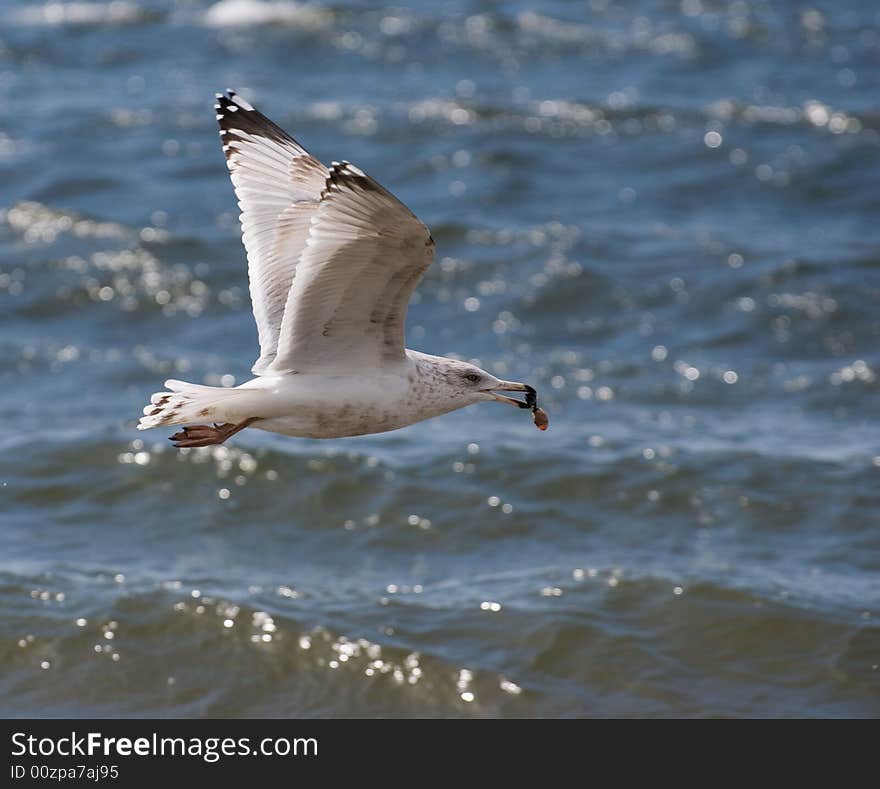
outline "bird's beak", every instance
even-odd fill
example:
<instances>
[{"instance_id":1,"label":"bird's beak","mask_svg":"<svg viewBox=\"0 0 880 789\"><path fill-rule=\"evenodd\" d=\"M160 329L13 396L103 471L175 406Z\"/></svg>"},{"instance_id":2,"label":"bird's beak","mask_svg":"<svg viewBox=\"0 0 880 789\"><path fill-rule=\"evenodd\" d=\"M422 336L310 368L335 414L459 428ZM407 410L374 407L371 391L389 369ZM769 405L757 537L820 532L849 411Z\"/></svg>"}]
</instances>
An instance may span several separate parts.
<instances>
[{"instance_id":1,"label":"bird's beak","mask_svg":"<svg viewBox=\"0 0 880 789\"><path fill-rule=\"evenodd\" d=\"M497 401L520 408L532 408L536 401L537 395L535 389L529 385L517 382L503 381L486 392ZM498 393L507 391L522 392L526 392L525 402L500 394Z\"/></svg>"}]
</instances>

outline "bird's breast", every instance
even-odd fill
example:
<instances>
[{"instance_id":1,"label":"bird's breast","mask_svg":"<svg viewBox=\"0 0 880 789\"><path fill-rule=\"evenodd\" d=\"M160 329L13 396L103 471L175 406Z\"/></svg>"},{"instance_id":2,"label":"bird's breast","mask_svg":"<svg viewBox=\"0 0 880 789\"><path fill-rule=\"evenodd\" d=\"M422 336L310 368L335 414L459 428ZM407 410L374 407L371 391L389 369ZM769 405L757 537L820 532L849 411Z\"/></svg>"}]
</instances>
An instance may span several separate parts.
<instances>
[{"instance_id":1,"label":"bird's breast","mask_svg":"<svg viewBox=\"0 0 880 789\"><path fill-rule=\"evenodd\" d=\"M342 375L334 376L294 375L266 383L258 421L252 427L286 435L313 438L334 438L384 432L406 426L450 410L442 402L436 401L404 370L400 375Z\"/></svg>"}]
</instances>

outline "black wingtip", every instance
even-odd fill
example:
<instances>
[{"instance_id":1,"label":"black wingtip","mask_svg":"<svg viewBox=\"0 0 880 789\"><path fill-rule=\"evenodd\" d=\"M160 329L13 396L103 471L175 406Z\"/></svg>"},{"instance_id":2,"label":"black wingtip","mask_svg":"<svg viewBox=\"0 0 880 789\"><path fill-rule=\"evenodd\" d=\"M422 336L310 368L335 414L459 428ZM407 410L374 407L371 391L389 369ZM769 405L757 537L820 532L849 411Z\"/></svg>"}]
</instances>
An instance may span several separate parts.
<instances>
[{"instance_id":1,"label":"black wingtip","mask_svg":"<svg viewBox=\"0 0 880 789\"><path fill-rule=\"evenodd\" d=\"M347 161L338 162L334 161L331 164L322 197L326 196L331 190L347 185L357 184L358 189L383 193L385 190L380 185L358 168Z\"/></svg>"},{"instance_id":2,"label":"black wingtip","mask_svg":"<svg viewBox=\"0 0 880 789\"><path fill-rule=\"evenodd\" d=\"M229 141L239 133L261 137L266 137L281 142L289 142L293 139L279 127L259 112L246 100L242 98L232 89L228 89L225 94L216 94L215 112L220 129L221 136L229 135L225 138ZM228 160L233 152L233 147L224 148Z\"/></svg>"},{"instance_id":3,"label":"black wingtip","mask_svg":"<svg viewBox=\"0 0 880 789\"><path fill-rule=\"evenodd\" d=\"M230 89L223 93L214 93L216 101L215 108L220 109L227 109L231 106L235 106L238 110L241 101L235 101L236 92Z\"/></svg>"}]
</instances>

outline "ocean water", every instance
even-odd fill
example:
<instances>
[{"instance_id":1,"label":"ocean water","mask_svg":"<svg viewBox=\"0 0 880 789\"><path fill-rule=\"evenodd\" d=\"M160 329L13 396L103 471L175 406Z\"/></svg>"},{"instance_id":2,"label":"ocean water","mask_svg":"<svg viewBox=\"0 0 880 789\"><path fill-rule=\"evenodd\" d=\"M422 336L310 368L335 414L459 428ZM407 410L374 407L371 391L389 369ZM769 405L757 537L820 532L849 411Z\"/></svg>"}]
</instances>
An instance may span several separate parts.
<instances>
[{"instance_id":1,"label":"ocean water","mask_svg":"<svg viewBox=\"0 0 880 789\"><path fill-rule=\"evenodd\" d=\"M12 716L873 716L880 715L880 10L875 2L732 0L341 2L130 0L38 3L6 0L0 17L0 714ZM472 359L498 374L535 384L551 421L547 433L536 431L527 413L485 404L389 434L321 443L245 431L220 448L178 453L163 430L135 432L142 406L167 376L225 386L246 380L257 349L234 199L219 147L211 96L234 87L323 159L351 159L398 195L431 227L438 253L409 313L409 347Z\"/></svg>"}]
</instances>

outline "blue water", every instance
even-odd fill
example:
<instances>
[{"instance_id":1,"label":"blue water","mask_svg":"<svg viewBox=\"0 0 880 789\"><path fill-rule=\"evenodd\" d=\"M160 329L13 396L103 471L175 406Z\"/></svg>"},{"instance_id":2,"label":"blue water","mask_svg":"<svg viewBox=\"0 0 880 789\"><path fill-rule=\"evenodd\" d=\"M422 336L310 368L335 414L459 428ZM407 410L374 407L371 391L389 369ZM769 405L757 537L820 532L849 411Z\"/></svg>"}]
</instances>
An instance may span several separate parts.
<instances>
[{"instance_id":1,"label":"blue water","mask_svg":"<svg viewBox=\"0 0 880 789\"><path fill-rule=\"evenodd\" d=\"M874 3L718 1L435 3L127 0L38 4L10 0L0 10L0 709L3 715L292 716L875 716L880 714L880 398L880 11ZM142 406L167 376L219 385L246 380L257 350L235 204L216 133L211 96L232 86L324 160L350 159L398 195L433 231L438 253L409 314L408 345L427 352L456 354L538 388L551 428L540 434L525 413L486 404L386 435L319 443L245 431L219 449L177 453L163 431L135 432Z\"/></svg>"}]
</instances>

